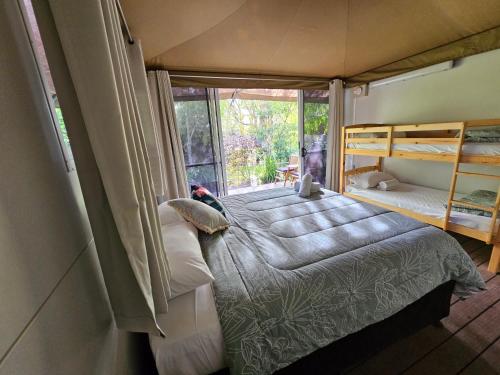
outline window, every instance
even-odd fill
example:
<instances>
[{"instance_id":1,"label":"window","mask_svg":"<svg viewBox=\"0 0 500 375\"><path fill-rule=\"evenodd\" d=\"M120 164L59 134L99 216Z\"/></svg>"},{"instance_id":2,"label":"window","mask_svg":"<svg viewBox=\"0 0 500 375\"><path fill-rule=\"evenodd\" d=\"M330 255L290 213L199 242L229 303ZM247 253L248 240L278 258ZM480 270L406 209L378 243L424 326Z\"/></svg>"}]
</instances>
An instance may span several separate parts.
<instances>
[{"instance_id":1,"label":"window","mask_svg":"<svg viewBox=\"0 0 500 375\"><path fill-rule=\"evenodd\" d=\"M74 170L74 161L70 145L70 141L64 121L63 115L59 103L46 56L40 33L32 5L31 0L19 0L28 34L32 47L35 59L37 63L40 76L45 89L47 101L49 107L51 111L54 128L58 136L61 148L66 164L68 171Z\"/></svg>"},{"instance_id":2,"label":"window","mask_svg":"<svg viewBox=\"0 0 500 375\"><path fill-rule=\"evenodd\" d=\"M211 191L214 195L221 195L222 191L219 181L218 174L220 170L220 164L218 161L214 146L214 139L213 112L210 110L208 90L203 88L172 88L175 106L176 119L182 142L188 182L191 185L195 184L202 185Z\"/></svg>"},{"instance_id":3,"label":"window","mask_svg":"<svg viewBox=\"0 0 500 375\"><path fill-rule=\"evenodd\" d=\"M293 164L297 174L299 166L298 159L299 154L298 141L298 90L268 89L218 89L220 112L220 120L223 137L225 165L227 178L228 194L235 194L275 187L277 171Z\"/></svg>"},{"instance_id":4,"label":"window","mask_svg":"<svg viewBox=\"0 0 500 375\"><path fill-rule=\"evenodd\" d=\"M329 111L329 90L303 90L303 97L303 173L310 173L313 177L313 181L319 182L324 187L326 176L327 144L328 119Z\"/></svg>"},{"instance_id":5,"label":"window","mask_svg":"<svg viewBox=\"0 0 500 375\"><path fill-rule=\"evenodd\" d=\"M295 180L305 173L310 173L315 181L325 184L329 103L329 90L251 89L229 88L213 89L173 87L173 91L177 123L181 136L189 184L201 184L217 195L236 194L277 187Z\"/></svg>"}]
</instances>

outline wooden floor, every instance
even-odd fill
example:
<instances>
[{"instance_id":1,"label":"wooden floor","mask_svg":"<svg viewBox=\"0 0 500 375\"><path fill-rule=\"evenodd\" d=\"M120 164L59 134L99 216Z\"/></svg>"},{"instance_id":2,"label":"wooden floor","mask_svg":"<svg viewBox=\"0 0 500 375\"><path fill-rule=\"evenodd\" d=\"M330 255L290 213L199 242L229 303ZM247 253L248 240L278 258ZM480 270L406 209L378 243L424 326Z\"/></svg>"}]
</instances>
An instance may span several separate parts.
<instances>
[{"instance_id":1,"label":"wooden floor","mask_svg":"<svg viewBox=\"0 0 500 375\"><path fill-rule=\"evenodd\" d=\"M402 340L387 348L373 357L359 364L346 373L350 375L397 374L427 374L431 375L460 374L468 375L477 374L485 375L492 374L500 374L500 275L496 275L487 271L488 260L491 253L491 247L479 241L456 235L456 237L474 261L487 284L488 290L463 300L452 297L450 315L442 321L443 327L430 326L414 335Z\"/></svg>"}]
</instances>

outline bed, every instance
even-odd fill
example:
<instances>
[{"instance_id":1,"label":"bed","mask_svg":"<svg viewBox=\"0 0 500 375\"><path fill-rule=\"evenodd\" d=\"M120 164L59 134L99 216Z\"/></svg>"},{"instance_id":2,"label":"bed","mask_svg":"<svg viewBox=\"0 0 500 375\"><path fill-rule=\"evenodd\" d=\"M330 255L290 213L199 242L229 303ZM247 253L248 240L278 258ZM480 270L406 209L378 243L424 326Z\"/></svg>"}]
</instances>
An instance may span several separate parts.
<instances>
[{"instance_id":1,"label":"bed","mask_svg":"<svg viewBox=\"0 0 500 375\"><path fill-rule=\"evenodd\" d=\"M385 191L374 188L366 189L361 188L350 185L346 186L346 191L352 194L379 202L382 202L396 207L405 209L438 219L444 219L446 211L445 206L448 200L448 191L431 188L412 184L400 183L396 189L391 191ZM450 222L482 231L488 231L490 226L491 218L452 210L450 214ZM456 193L455 196L459 200L465 194Z\"/></svg>"},{"instance_id":2,"label":"bed","mask_svg":"<svg viewBox=\"0 0 500 375\"><path fill-rule=\"evenodd\" d=\"M200 241L205 258L215 278L214 287L217 309L222 328L227 364L235 374L269 374L281 369L286 370L292 368L320 349L348 339L382 322L386 322L453 280L455 294L464 297L483 289L485 285L473 263L455 239L440 230L396 213L325 190L308 198L300 198L292 189L281 188L252 193L223 197L222 202L231 225L228 230L212 235L200 235Z\"/></svg>"}]
</instances>

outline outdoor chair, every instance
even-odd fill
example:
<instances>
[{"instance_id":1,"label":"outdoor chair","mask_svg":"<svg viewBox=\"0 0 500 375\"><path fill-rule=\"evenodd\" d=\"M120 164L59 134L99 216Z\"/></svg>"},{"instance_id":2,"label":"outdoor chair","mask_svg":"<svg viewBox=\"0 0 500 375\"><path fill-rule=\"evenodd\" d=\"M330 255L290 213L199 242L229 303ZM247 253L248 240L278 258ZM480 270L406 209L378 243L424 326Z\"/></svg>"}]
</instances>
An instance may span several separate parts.
<instances>
[{"instance_id":1,"label":"outdoor chair","mask_svg":"<svg viewBox=\"0 0 500 375\"><path fill-rule=\"evenodd\" d=\"M286 186L287 181L290 180L292 184L300 177L299 172L299 157L296 155L292 155L289 159L288 164L277 169L276 168L275 183L281 181L285 182L283 186Z\"/></svg>"}]
</instances>

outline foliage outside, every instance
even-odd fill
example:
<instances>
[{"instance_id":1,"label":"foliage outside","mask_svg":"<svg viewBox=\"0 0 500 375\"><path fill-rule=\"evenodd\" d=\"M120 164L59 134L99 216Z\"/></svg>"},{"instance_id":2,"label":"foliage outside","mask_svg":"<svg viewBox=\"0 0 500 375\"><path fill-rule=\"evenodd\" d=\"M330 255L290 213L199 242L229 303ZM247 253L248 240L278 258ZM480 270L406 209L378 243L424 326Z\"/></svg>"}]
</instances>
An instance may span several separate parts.
<instances>
[{"instance_id":1,"label":"foliage outside","mask_svg":"<svg viewBox=\"0 0 500 375\"><path fill-rule=\"evenodd\" d=\"M236 92L233 98L220 100L219 105L223 139L226 175L228 188L231 189L274 182L277 169L288 165L290 156L299 154L298 139L298 102L292 98L288 101L253 99L239 99ZM198 100L175 101L177 125L181 135L189 182L204 185L216 194L217 189L212 140L208 107L206 97L201 96ZM328 117L328 104L304 100L304 132L306 148L314 152L319 150L319 161L312 163L315 173L323 173L324 165L322 157L326 144L326 136Z\"/></svg>"},{"instance_id":2,"label":"foliage outside","mask_svg":"<svg viewBox=\"0 0 500 375\"><path fill-rule=\"evenodd\" d=\"M220 101L220 109L226 164L226 171L229 188L233 188L267 183L275 181L276 169L280 166L286 165L291 155L298 154L298 109L296 101L279 101L242 99L234 98Z\"/></svg>"}]
</instances>

